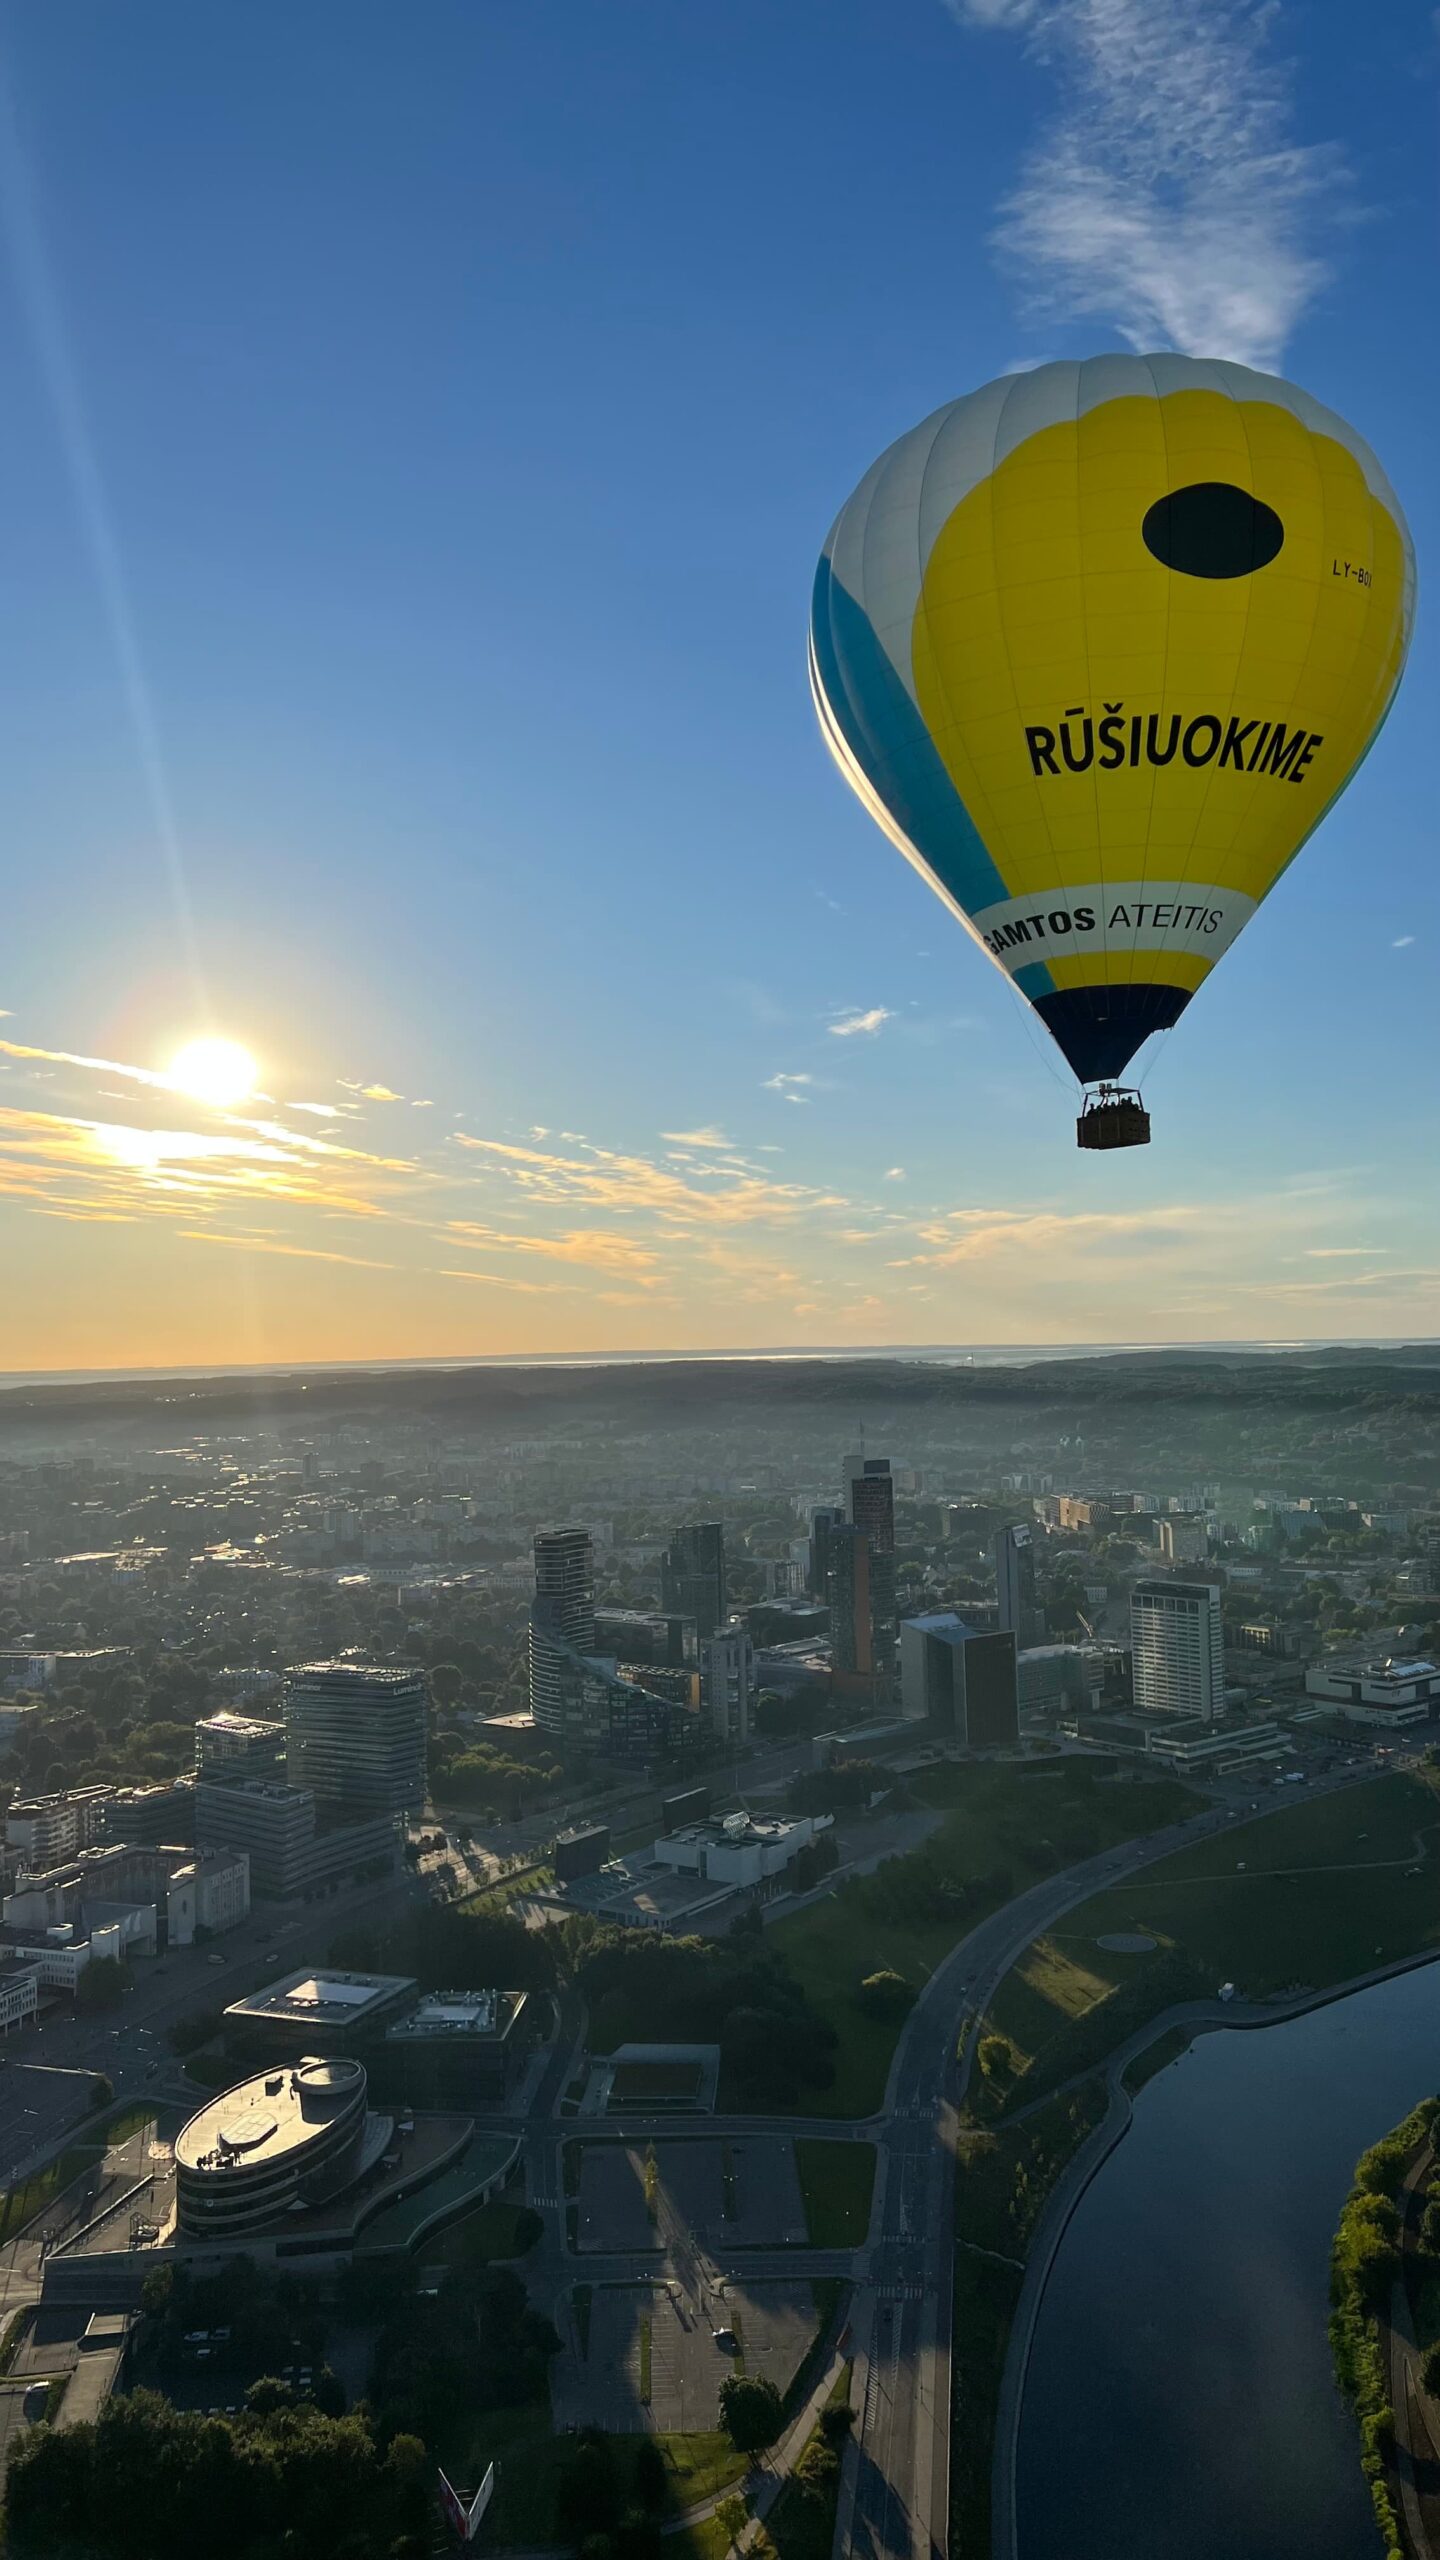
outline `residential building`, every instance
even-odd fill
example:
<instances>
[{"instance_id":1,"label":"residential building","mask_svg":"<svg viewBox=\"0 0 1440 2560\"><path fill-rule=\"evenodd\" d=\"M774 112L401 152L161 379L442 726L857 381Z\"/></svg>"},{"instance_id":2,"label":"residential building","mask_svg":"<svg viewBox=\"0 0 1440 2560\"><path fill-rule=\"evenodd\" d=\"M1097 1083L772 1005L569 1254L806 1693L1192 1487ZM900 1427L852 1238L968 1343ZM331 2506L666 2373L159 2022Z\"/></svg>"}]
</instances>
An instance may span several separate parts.
<instances>
[{"instance_id":1,"label":"residential building","mask_svg":"<svg viewBox=\"0 0 1440 2560\"><path fill-rule=\"evenodd\" d=\"M976 1633L955 1613L932 1613L904 1621L900 1629L901 1709L906 1720L926 1721L971 1749L1014 1748L1018 1742L1018 1706L1015 1639L1011 1632Z\"/></svg>"},{"instance_id":2,"label":"residential building","mask_svg":"<svg viewBox=\"0 0 1440 2560\"><path fill-rule=\"evenodd\" d=\"M1169 1563L1190 1564L1204 1561L1208 1553L1209 1540L1207 1522L1202 1514L1178 1514L1162 1517L1158 1523L1160 1556Z\"/></svg>"},{"instance_id":3,"label":"residential building","mask_svg":"<svg viewBox=\"0 0 1440 2560\"><path fill-rule=\"evenodd\" d=\"M593 1548L589 1529L562 1528L538 1531L534 1541L535 1593L528 1631L528 1682L530 1711L539 1729L558 1739L580 1739L591 1721L585 1687L584 1665L597 1651Z\"/></svg>"},{"instance_id":4,"label":"residential building","mask_svg":"<svg viewBox=\"0 0 1440 2560\"><path fill-rule=\"evenodd\" d=\"M332 1660L286 1672L284 1694L286 1770L290 1783L312 1790L318 1810L357 1820L382 1815L400 1817L420 1812L425 1800L429 1683L425 1671Z\"/></svg>"},{"instance_id":5,"label":"residential building","mask_svg":"<svg viewBox=\"0 0 1440 2560\"><path fill-rule=\"evenodd\" d=\"M113 1791L108 1785L101 1785L15 1800L7 1811L5 1827L6 1847L19 1852L19 1864L33 1872L48 1871L101 1837L106 1803Z\"/></svg>"},{"instance_id":6,"label":"residential building","mask_svg":"<svg viewBox=\"0 0 1440 2560\"><path fill-rule=\"evenodd\" d=\"M749 1741L753 1708L757 1692L754 1643L745 1625L732 1619L701 1644L702 1706L711 1731L730 1749L739 1749Z\"/></svg>"},{"instance_id":7,"label":"residential building","mask_svg":"<svg viewBox=\"0 0 1440 2560\"><path fill-rule=\"evenodd\" d=\"M1022 1522L997 1530L992 1543L997 1589L997 1620L999 1631L1013 1634L1018 1652L1028 1651L1044 1641L1045 1621L1037 1599L1034 1529Z\"/></svg>"},{"instance_id":8,"label":"residential building","mask_svg":"<svg viewBox=\"0 0 1440 2560\"><path fill-rule=\"evenodd\" d=\"M628 1664L650 1668L684 1668L693 1658L695 1647L694 1623L679 1613L651 1612L617 1607L594 1610L593 1649L603 1655L611 1655Z\"/></svg>"},{"instance_id":9,"label":"residential building","mask_svg":"<svg viewBox=\"0 0 1440 2560\"><path fill-rule=\"evenodd\" d=\"M698 1645L703 1645L727 1619L728 1611L723 1524L713 1521L677 1526L661 1561L661 1607L694 1620Z\"/></svg>"},{"instance_id":10,"label":"residential building","mask_svg":"<svg viewBox=\"0 0 1440 2560\"><path fill-rule=\"evenodd\" d=\"M1224 1706L1223 1641L1219 1588L1213 1583L1165 1579L1139 1581L1132 1590L1130 1607L1133 1693L1136 1710L1143 1714L1166 1714L1213 1719Z\"/></svg>"}]
</instances>

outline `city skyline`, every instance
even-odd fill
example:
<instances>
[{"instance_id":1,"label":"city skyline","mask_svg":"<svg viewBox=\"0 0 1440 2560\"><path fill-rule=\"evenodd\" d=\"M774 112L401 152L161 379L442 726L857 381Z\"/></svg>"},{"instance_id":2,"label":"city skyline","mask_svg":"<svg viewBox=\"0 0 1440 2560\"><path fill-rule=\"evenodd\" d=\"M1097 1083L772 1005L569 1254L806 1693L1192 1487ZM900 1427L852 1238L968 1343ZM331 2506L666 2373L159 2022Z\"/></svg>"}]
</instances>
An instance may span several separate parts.
<instances>
[{"instance_id":1,"label":"city skyline","mask_svg":"<svg viewBox=\"0 0 1440 2560\"><path fill-rule=\"evenodd\" d=\"M98 6L13 30L0 135L0 325L21 390L0 431L14 585L4 631L0 811L14 855L0 1045L0 1224L8 1273L3 1371L631 1351L1432 1335L1440 1331L1440 1229L1417 1184L1437 1091L1426 994L1436 924L1424 722L1435 667L1424 616L1399 703L1364 771L1143 1078L1156 1138L1142 1162L1076 1165L1070 1087L998 975L878 837L827 768L803 680L808 583L829 522L871 456L930 408L1010 368L1148 339L1281 367L1373 441L1429 557L1431 352L1412 337L1426 254L1408 170L1423 150L1434 37L1381 20L1361 52L1338 0L1261 28L1249 9L1120 11L1110 53L1072 5L744 8L722 31L643 6L616 29L563 0L544 28L438 5L420 49L367 9L339 92L321 12L296 20L283 97L237 27L158 5L122 32ZM1064 194L1083 180L1147 257L1110 254ZM1145 82L1172 118L1179 175L1147 161ZM1227 172L1232 231L1209 220L1206 168Z\"/></svg>"}]
</instances>

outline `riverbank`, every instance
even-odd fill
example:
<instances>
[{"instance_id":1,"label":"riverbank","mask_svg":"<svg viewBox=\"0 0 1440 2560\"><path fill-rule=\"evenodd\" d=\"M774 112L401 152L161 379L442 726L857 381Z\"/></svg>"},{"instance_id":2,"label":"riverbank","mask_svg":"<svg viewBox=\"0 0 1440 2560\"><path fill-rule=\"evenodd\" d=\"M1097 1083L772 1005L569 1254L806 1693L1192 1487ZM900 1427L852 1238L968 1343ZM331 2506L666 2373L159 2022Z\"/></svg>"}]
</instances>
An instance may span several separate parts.
<instances>
[{"instance_id":1,"label":"riverbank","mask_svg":"<svg viewBox=\"0 0 1440 2560\"><path fill-rule=\"evenodd\" d=\"M1431 2098L1416 2108L1392 2133L1361 2155L1332 2250L1330 2337L1337 2381L1355 2411L1361 2441L1361 2460L1388 2560L1429 2560L1438 2547L1431 2526L1435 2495L1422 2496L1422 2483L1433 2470L1434 2402L1425 2385L1421 2354L1433 2321L1433 2297L1440 2275L1422 2234L1419 2208L1435 2168L1434 2138L1440 2100Z\"/></svg>"},{"instance_id":2,"label":"riverbank","mask_svg":"<svg viewBox=\"0 0 1440 2560\"><path fill-rule=\"evenodd\" d=\"M987 2536L975 2534L978 2504L971 2511L971 2539L957 2543L957 2560L1018 2560L1016 2487L1019 2429L1028 2369L1046 2288L1066 2231L1088 2187L1132 2125L1134 2095L1161 2069L1182 2057L1198 2035L1221 2030L1254 2032L1291 2022L1437 1961L1429 1951L1375 1967L1355 1979L1318 1988L1268 2004L1193 2002L1146 2021L1109 2056L1103 2072L1104 2109L1077 2147L1056 2161L1054 2177L1035 2201L1034 2220L1006 2333L1003 2371L995 2401ZM1052 2096L1026 2111L1027 2117L1057 2103ZM994 2129L998 2136L1007 2131L1004 2119ZM1011 2131L1027 2119L1011 2118Z\"/></svg>"}]
</instances>

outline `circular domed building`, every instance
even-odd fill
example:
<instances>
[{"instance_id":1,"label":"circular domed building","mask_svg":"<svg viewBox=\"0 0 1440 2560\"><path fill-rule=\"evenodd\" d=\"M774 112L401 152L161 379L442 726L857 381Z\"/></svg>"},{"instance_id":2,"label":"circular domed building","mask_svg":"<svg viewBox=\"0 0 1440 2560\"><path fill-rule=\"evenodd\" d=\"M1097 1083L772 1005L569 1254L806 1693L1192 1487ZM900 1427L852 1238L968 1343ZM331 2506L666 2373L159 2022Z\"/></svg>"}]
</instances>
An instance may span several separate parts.
<instances>
[{"instance_id":1,"label":"circular domed building","mask_svg":"<svg viewBox=\"0 0 1440 2560\"><path fill-rule=\"evenodd\" d=\"M175 2144L177 2218L180 2235L197 2240L239 2239L270 2227L295 2208L322 2203L343 2190L359 2172L367 2122L367 2075L354 2058L310 2059L245 2080L222 2094L188 2120Z\"/></svg>"}]
</instances>

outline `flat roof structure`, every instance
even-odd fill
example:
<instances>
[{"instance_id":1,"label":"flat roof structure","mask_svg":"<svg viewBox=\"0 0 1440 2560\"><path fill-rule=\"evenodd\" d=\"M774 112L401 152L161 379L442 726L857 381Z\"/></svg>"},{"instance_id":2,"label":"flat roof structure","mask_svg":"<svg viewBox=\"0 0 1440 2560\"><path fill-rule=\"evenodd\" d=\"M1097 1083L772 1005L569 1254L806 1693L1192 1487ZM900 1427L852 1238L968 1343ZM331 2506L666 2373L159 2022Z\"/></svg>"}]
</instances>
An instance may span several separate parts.
<instances>
[{"instance_id":1,"label":"flat roof structure","mask_svg":"<svg viewBox=\"0 0 1440 2560\"><path fill-rule=\"evenodd\" d=\"M225 2019L251 2026L282 2024L300 2028L342 2029L356 2034L370 2027L418 1988L413 1978L302 1967L228 2004Z\"/></svg>"},{"instance_id":2,"label":"flat roof structure","mask_svg":"<svg viewBox=\"0 0 1440 2560\"><path fill-rule=\"evenodd\" d=\"M491 2036L500 2031L505 2021L504 1995L494 1990L447 1991L422 1999L411 2012L388 2031L391 2041L430 2036Z\"/></svg>"},{"instance_id":3,"label":"flat roof structure","mask_svg":"<svg viewBox=\"0 0 1440 2560\"><path fill-rule=\"evenodd\" d=\"M308 2150L329 2131L338 2110L364 2101L366 2078L360 2063L343 2058L308 2060L295 2067L260 2074L229 2089L190 2118L175 2139L176 2169L221 2174L235 2168L255 2166Z\"/></svg>"}]
</instances>

